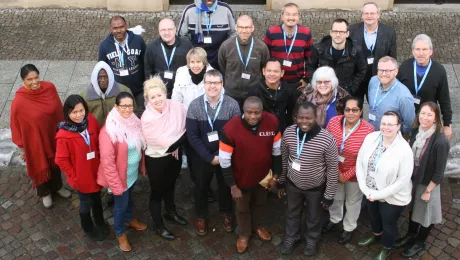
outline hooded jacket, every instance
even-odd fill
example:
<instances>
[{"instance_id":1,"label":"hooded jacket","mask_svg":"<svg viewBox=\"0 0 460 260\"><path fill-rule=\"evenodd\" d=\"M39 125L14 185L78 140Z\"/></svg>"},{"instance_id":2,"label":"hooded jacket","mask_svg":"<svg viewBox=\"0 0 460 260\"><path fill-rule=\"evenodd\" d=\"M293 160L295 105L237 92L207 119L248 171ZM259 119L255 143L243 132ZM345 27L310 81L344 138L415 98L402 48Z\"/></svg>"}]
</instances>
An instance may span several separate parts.
<instances>
[{"instance_id":1,"label":"hooded jacket","mask_svg":"<svg viewBox=\"0 0 460 260\"><path fill-rule=\"evenodd\" d=\"M355 93L358 89L366 74L367 66L367 62L361 47L354 44L350 38L346 38L346 45L345 50L342 56L334 66L334 59L330 53L332 45L332 40L331 36L325 36L322 40L313 46L309 62L307 63L307 67L309 80L311 80L316 69L323 66L328 66L333 68L339 81L339 85L351 94Z\"/></svg>"},{"instance_id":2,"label":"hooded jacket","mask_svg":"<svg viewBox=\"0 0 460 260\"><path fill-rule=\"evenodd\" d=\"M80 94L84 99L87 102L89 111L96 119L101 127L105 124L106 117L113 107L114 107L117 95L121 92L127 92L132 94L131 90L125 86L120 84L115 81L114 75L111 69L108 64L103 61L99 61L95 66L92 72L91 77L91 82L88 87L82 90ZM98 81L98 74L102 69L106 71L108 76L108 87L104 93L99 86ZM135 106L136 106L134 99L133 101Z\"/></svg>"},{"instance_id":3,"label":"hooded jacket","mask_svg":"<svg viewBox=\"0 0 460 260\"><path fill-rule=\"evenodd\" d=\"M111 32L99 45L98 57L98 61L104 61L109 65L113 72L115 77L115 81L128 87L135 95L143 92L143 83L145 79L144 72L144 54L146 49L146 45L142 37L133 33L132 31L127 31L128 42L127 53L120 46L119 49L123 54L123 63L120 60L120 56L117 50L117 44ZM121 71L126 69L129 71L129 75L125 76L120 75ZM121 65L124 63L124 66Z\"/></svg>"}]
</instances>

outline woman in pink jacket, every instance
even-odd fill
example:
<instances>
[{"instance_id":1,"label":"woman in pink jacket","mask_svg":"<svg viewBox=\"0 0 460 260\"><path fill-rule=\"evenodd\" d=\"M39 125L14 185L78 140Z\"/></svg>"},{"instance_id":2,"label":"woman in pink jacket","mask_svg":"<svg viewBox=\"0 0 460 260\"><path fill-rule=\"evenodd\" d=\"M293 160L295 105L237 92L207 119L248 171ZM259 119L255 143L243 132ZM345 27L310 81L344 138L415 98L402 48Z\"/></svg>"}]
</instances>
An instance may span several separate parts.
<instances>
[{"instance_id":1,"label":"woman in pink jacket","mask_svg":"<svg viewBox=\"0 0 460 260\"><path fill-rule=\"evenodd\" d=\"M132 208L131 192L137 179L139 171L145 175L144 156L143 148L145 144L141 129L141 122L133 112L133 96L129 93L125 92L121 92L116 98L115 106L108 115L105 125L101 130L99 135L100 159L97 182L102 186L108 187L112 192L114 196L114 228L119 244L120 249L125 252L131 251L131 247L128 241L126 233L126 227L132 228L136 230L145 230L147 225L138 221L133 217Z\"/></svg>"}]
</instances>

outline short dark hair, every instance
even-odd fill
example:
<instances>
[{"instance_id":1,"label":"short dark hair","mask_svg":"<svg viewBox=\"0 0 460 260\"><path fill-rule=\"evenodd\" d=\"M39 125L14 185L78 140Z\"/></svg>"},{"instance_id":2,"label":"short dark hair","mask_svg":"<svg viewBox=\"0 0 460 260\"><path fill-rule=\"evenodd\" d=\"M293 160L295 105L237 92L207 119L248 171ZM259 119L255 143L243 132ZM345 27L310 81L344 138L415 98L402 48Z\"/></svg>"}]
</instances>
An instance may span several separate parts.
<instances>
[{"instance_id":1,"label":"short dark hair","mask_svg":"<svg viewBox=\"0 0 460 260\"><path fill-rule=\"evenodd\" d=\"M283 69L282 61L280 59L272 57L271 57L263 64L263 68L267 68L266 67L269 62L276 62L280 64L280 67L282 71Z\"/></svg>"},{"instance_id":2,"label":"short dark hair","mask_svg":"<svg viewBox=\"0 0 460 260\"><path fill-rule=\"evenodd\" d=\"M359 97L352 96L348 96L344 98L342 102L343 102L343 107L345 108L348 101L356 101L360 110L363 110L363 99L362 99Z\"/></svg>"},{"instance_id":3,"label":"short dark hair","mask_svg":"<svg viewBox=\"0 0 460 260\"><path fill-rule=\"evenodd\" d=\"M262 109L263 109L263 105L262 101L259 97L255 96L249 96L244 102L243 106L243 110L244 112L244 108L246 105L246 104L250 105L249 104L253 105L251 104L257 104Z\"/></svg>"},{"instance_id":4,"label":"short dark hair","mask_svg":"<svg viewBox=\"0 0 460 260\"><path fill-rule=\"evenodd\" d=\"M128 92L120 92L117 96L115 102L116 105L119 106L121 101L121 99L125 98L129 98L133 100L133 104L134 103L134 99L133 95Z\"/></svg>"},{"instance_id":5,"label":"short dark hair","mask_svg":"<svg viewBox=\"0 0 460 260\"><path fill-rule=\"evenodd\" d=\"M109 24L113 23L112 22L112 21L121 19L122 20L123 20L126 25L127 23L124 17L120 15L114 15L116 16L111 17Z\"/></svg>"},{"instance_id":6,"label":"short dark hair","mask_svg":"<svg viewBox=\"0 0 460 260\"><path fill-rule=\"evenodd\" d=\"M417 117L414 123L414 128L418 128L420 125L419 117L421 109L426 106L430 108L435 114L435 119L436 131L438 132L442 132L443 128L443 126L441 118L441 112L439 107L438 104L435 103L431 101L429 101L421 104L419 108L419 112L417 113Z\"/></svg>"},{"instance_id":7,"label":"short dark hair","mask_svg":"<svg viewBox=\"0 0 460 260\"><path fill-rule=\"evenodd\" d=\"M86 102L80 95L73 94L66 98L66 99L63 105L64 120L70 123L74 122L70 119L69 115L74 109L76 105L81 104L82 104L85 110L85 118L87 118L89 112L87 103Z\"/></svg>"},{"instance_id":8,"label":"short dark hair","mask_svg":"<svg viewBox=\"0 0 460 260\"><path fill-rule=\"evenodd\" d=\"M295 111L296 111L295 115L296 113L296 116L301 108L308 110L309 108L313 109L313 111L316 118L317 106L315 104L309 101L304 101L306 102L303 102L297 105Z\"/></svg>"},{"instance_id":9,"label":"short dark hair","mask_svg":"<svg viewBox=\"0 0 460 260\"><path fill-rule=\"evenodd\" d=\"M397 118L398 125L399 124L401 124L401 118L398 112L390 110L390 111L385 112L382 117L385 116L396 116Z\"/></svg>"},{"instance_id":10,"label":"short dark hair","mask_svg":"<svg viewBox=\"0 0 460 260\"><path fill-rule=\"evenodd\" d=\"M338 23L344 23L346 24L347 32L348 30L349 24L347 20L342 18L338 18L334 20L331 26L331 30L333 25L333 24Z\"/></svg>"},{"instance_id":11,"label":"short dark hair","mask_svg":"<svg viewBox=\"0 0 460 260\"><path fill-rule=\"evenodd\" d=\"M31 64L26 64L21 68L20 73L21 78L24 80L27 75L31 72L35 72L39 75L40 74L39 71L35 65Z\"/></svg>"}]
</instances>

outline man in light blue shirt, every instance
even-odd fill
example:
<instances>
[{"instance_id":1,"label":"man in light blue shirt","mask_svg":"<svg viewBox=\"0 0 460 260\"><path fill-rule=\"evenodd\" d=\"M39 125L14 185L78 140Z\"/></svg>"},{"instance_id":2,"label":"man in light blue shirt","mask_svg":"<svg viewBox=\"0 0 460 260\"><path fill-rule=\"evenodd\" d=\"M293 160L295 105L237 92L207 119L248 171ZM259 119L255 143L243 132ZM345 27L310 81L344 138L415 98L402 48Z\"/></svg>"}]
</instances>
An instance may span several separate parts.
<instances>
[{"instance_id":1,"label":"man in light blue shirt","mask_svg":"<svg viewBox=\"0 0 460 260\"><path fill-rule=\"evenodd\" d=\"M373 125L376 130L380 130L380 120L384 113L391 110L397 112L400 116L402 120L402 131L403 135L408 135L412 129L415 118L414 100L412 95L405 85L395 78L398 73L398 63L393 57L385 56L379 60L378 65L377 75L371 78L369 85L368 95L369 99L369 122Z\"/></svg>"}]
</instances>

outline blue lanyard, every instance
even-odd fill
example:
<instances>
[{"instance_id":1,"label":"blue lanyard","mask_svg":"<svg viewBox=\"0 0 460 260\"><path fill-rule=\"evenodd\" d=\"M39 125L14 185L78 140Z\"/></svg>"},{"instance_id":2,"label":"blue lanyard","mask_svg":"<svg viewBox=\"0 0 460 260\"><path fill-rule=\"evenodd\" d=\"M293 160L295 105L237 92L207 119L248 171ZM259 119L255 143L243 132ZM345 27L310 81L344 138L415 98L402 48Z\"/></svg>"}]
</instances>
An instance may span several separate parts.
<instances>
[{"instance_id":1,"label":"blue lanyard","mask_svg":"<svg viewBox=\"0 0 460 260\"><path fill-rule=\"evenodd\" d=\"M330 49L330 54L332 57L332 46ZM342 57L343 56L345 52L345 47L342 53Z\"/></svg>"},{"instance_id":2,"label":"blue lanyard","mask_svg":"<svg viewBox=\"0 0 460 260\"><path fill-rule=\"evenodd\" d=\"M287 42L286 37L287 39L286 33L284 29L284 25L283 24L283 29L284 43L287 56L288 59L289 57L289 56L292 50L296 37L298 28L296 24L296 26L294 34L290 45L289 49L288 51L286 44L287 46Z\"/></svg>"},{"instance_id":3,"label":"blue lanyard","mask_svg":"<svg viewBox=\"0 0 460 260\"><path fill-rule=\"evenodd\" d=\"M374 105L372 107L374 111L375 111L380 104L389 94L392 91L396 84L397 80L395 78L395 81L390 88L386 94L382 96L382 97L377 103L377 99L379 91L379 86L377 87L376 92L374 99Z\"/></svg>"},{"instance_id":4,"label":"blue lanyard","mask_svg":"<svg viewBox=\"0 0 460 260\"><path fill-rule=\"evenodd\" d=\"M120 60L120 64L123 68L124 66L124 53L122 52L126 52L127 53L129 49L127 42L128 42L128 35L126 35L126 37L125 41L123 41L122 46L115 38L115 46ZM120 51L120 46L122 49L122 51ZM126 49L125 51L125 47L126 45Z\"/></svg>"},{"instance_id":5,"label":"blue lanyard","mask_svg":"<svg viewBox=\"0 0 460 260\"><path fill-rule=\"evenodd\" d=\"M207 14L205 14L206 27L206 28L209 36L210 32L211 28L212 28L213 21L212 17L210 20ZM211 16L210 14L209 16Z\"/></svg>"},{"instance_id":6,"label":"blue lanyard","mask_svg":"<svg viewBox=\"0 0 460 260\"><path fill-rule=\"evenodd\" d=\"M342 141L340 149L340 153L342 153L344 149L344 146L345 142L356 129L359 126L360 122L360 118L359 120L355 125L350 131L347 136L346 134L345 136L345 126L346 118L344 118L343 121L343 130Z\"/></svg>"},{"instance_id":7,"label":"blue lanyard","mask_svg":"<svg viewBox=\"0 0 460 260\"><path fill-rule=\"evenodd\" d=\"M219 103L217 107L216 114L215 112L214 118L215 119L211 120L210 115L209 117L206 101L206 95L203 95L204 105L205 110L208 120L209 123L212 130L213 131L214 131L213 128L214 123L216 120L220 111L223 101L223 95L222 93L220 100L218 101Z\"/></svg>"},{"instance_id":8,"label":"blue lanyard","mask_svg":"<svg viewBox=\"0 0 460 260\"><path fill-rule=\"evenodd\" d=\"M79 133L83 138L85 142L88 146L90 149L91 151L91 147L90 145L91 141L90 140L90 136L87 129L85 129L85 133L84 134L80 133Z\"/></svg>"},{"instance_id":9,"label":"blue lanyard","mask_svg":"<svg viewBox=\"0 0 460 260\"><path fill-rule=\"evenodd\" d=\"M306 140L307 133L305 133L303 139L302 138L302 143L300 143L299 138L299 129L297 126L297 159L300 159L300 155L303 149L305 142L305 138Z\"/></svg>"},{"instance_id":10,"label":"blue lanyard","mask_svg":"<svg viewBox=\"0 0 460 260\"><path fill-rule=\"evenodd\" d=\"M381 156L383 148L383 136L384 135L380 134L380 139L378 148L376 156L373 163L374 168L374 172L378 171L377 170L378 164L379 166L378 162ZM390 145L390 146L387 147L386 152L393 144L397 137L396 137Z\"/></svg>"},{"instance_id":11,"label":"blue lanyard","mask_svg":"<svg viewBox=\"0 0 460 260\"><path fill-rule=\"evenodd\" d=\"M371 54L373 50L374 50L377 37L378 28L378 26L376 30L373 34L372 32L373 35L375 32L375 37L373 41L371 46L367 48L370 50ZM368 35L371 35L371 33L368 33L366 30L366 28L364 28L364 39L366 44L366 48L370 44Z\"/></svg>"},{"instance_id":12,"label":"blue lanyard","mask_svg":"<svg viewBox=\"0 0 460 260\"><path fill-rule=\"evenodd\" d=\"M235 37L236 45L239 56L241 61L245 67L246 70L249 63L253 48L254 42L254 38L251 39L251 43L250 47L246 61L246 63L244 63L241 51L239 45L238 41L238 37Z\"/></svg>"},{"instance_id":13,"label":"blue lanyard","mask_svg":"<svg viewBox=\"0 0 460 260\"><path fill-rule=\"evenodd\" d=\"M170 67L171 64L175 53L176 47L173 48L169 61L168 63L168 61L165 49L163 44L161 44L162 49L164 56L166 64L168 68L169 71Z\"/></svg>"},{"instance_id":14,"label":"blue lanyard","mask_svg":"<svg viewBox=\"0 0 460 260\"><path fill-rule=\"evenodd\" d=\"M326 107L326 111L329 109L332 104L336 101L337 95L337 90L335 90L334 93L334 98ZM310 102L313 102L314 96L312 95L311 99L310 97Z\"/></svg>"},{"instance_id":15,"label":"blue lanyard","mask_svg":"<svg viewBox=\"0 0 460 260\"><path fill-rule=\"evenodd\" d=\"M413 63L414 71L414 82L415 92L417 96L420 89L421 89L424 82L430 70L432 63L431 58L430 61L423 77L420 83L420 85L418 85L417 81L416 66L416 62L415 59Z\"/></svg>"}]
</instances>

